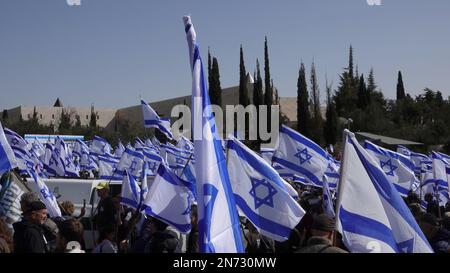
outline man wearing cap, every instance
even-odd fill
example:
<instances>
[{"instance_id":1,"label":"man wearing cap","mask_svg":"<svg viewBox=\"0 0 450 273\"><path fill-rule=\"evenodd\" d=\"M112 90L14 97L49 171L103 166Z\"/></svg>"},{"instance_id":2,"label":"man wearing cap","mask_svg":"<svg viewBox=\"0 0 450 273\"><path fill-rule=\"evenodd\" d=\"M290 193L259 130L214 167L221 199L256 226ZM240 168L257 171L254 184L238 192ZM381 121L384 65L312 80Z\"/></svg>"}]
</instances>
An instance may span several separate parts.
<instances>
[{"instance_id":1,"label":"man wearing cap","mask_svg":"<svg viewBox=\"0 0 450 273\"><path fill-rule=\"evenodd\" d=\"M432 213L426 213L420 218L419 225L429 242L435 253L450 253L450 231L449 231L442 227L441 228L437 219Z\"/></svg>"},{"instance_id":2,"label":"man wearing cap","mask_svg":"<svg viewBox=\"0 0 450 273\"><path fill-rule=\"evenodd\" d=\"M48 244L46 239L44 235L44 231L42 227L47 218L47 210L45 204L40 201L33 201L27 205L26 209L23 213L23 220L19 222L13 224L14 230L14 249L15 253L45 253L49 251Z\"/></svg>"},{"instance_id":3,"label":"man wearing cap","mask_svg":"<svg viewBox=\"0 0 450 273\"><path fill-rule=\"evenodd\" d=\"M116 224L116 217L117 211L113 201L109 193L109 185L105 182L100 182L96 187L97 193L100 198L97 208L97 212L95 216L95 222L100 233L105 227L111 227L115 228Z\"/></svg>"},{"instance_id":4,"label":"man wearing cap","mask_svg":"<svg viewBox=\"0 0 450 273\"><path fill-rule=\"evenodd\" d=\"M308 239L306 246L295 252L300 253L347 253L347 251L337 247L333 246L332 240L333 238L335 223L336 222L325 214L315 215L311 228L311 235L313 236Z\"/></svg>"}]
</instances>

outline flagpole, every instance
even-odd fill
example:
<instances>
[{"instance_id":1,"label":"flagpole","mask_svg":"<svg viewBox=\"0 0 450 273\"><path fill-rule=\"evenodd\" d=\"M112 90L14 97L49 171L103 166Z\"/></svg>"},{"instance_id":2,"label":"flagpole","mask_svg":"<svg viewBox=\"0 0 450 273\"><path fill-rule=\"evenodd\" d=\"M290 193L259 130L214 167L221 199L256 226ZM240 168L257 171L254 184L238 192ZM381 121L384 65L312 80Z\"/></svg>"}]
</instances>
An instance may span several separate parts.
<instances>
[{"instance_id":1,"label":"flagpole","mask_svg":"<svg viewBox=\"0 0 450 273\"><path fill-rule=\"evenodd\" d=\"M338 228L339 214L339 209L342 196L343 178L345 166L345 150L347 143L347 135L351 132L346 129L343 130L342 149L342 153L340 171L339 182L336 189L337 193L335 212L335 226L333 236L333 246L336 246Z\"/></svg>"},{"instance_id":2,"label":"flagpole","mask_svg":"<svg viewBox=\"0 0 450 273\"><path fill-rule=\"evenodd\" d=\"M191 154L185 165L182 169L181 173L182 174L178 173L179 177L181 174L181 177L185 169L189 163L193 155L193 153L191 153Z\"/></svg>"}]
</instances>

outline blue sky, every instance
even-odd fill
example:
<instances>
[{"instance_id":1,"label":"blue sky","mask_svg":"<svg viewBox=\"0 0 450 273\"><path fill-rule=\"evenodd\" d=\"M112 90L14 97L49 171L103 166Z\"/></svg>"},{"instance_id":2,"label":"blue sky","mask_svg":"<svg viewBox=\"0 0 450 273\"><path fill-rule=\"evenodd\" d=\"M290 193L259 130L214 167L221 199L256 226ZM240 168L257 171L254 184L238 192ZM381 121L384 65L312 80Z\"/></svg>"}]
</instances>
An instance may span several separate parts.
<instances>
[{"instance_id":1,"label":"blue sky","mask_svg":"<svg viewBox=\"0 0 450 273\"><path fill-rule=\"evenodd\" d=\"M300 60L304 61L309 72L311 61L315 60L323 99L326 74L336 89L339 75L347 64L348 46L354 45L354 56L360 72L367 74L370 67L374 68L376 81L387 98L394 98L398 70L402 70L406 91L416 96L426 87L440 91L447 97L450 92L450 0L423 1L419 0L382 0L382 6L368 6L365 0L295 0L277 1L263 0L195 1L177 0L159 1L137 0L81 0L81 6L68 6L65 0L0 0L0 109L9 108L19 105L51 105L58 96L67 105L88 107L93 103L98 107L125 107L139 104L139 95L149 102L189 94L191 85L186 42L182 19L183 15L190 14L196 29L204 60L206 61L208 46L219 61L222 87L237 86L239 78L239 46L243 44L247 71L254 72L257 57L262 64L264 36L268 35L271 75L282 96L295 96Z\"/></svg>"}]
</instances>

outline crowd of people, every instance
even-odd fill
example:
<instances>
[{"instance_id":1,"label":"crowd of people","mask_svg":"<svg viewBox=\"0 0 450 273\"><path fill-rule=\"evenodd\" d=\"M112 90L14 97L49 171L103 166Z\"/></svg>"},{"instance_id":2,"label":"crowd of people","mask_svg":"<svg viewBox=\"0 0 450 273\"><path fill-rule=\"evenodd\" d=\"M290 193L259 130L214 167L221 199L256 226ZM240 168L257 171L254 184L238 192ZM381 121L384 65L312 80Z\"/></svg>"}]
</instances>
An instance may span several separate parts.
<instances>
[{"instance_id":1,"label":"crowd of people","mask_svg":"<svg viewBox=\"0 0 450 273\"><path fill-rule=\"evenodd\" d=\"M12 230L4 220L0 218L0 253L84 253L88 252L97 253L194 253L199 252L198 233L197 221L198 217L196 205L192 205L191 214L192 230L187 234L182 234L170 226L156 218L139 213L120 204L120 196L111 196L109 187L107 183L100 183L96 188L100 200L94 213L91 217L99 236L93 249L86 249L84 233L86 227L82 220L85 214L85 208L81 209L81 215L74 216L74 204L69 201L59 202L63 216L50 219L45 205L36 193L30 192L24 193L21 197L22 220L13 224ZM339 233L335 231L335 220L326 214L323 208L321 189L295 184L295 187L299 194L299 203L304 209L306 213L297 226L292 231L289 239L283 242L277 242L259 233L253 224L245 218L241 217L243 243L247 253L344 253L348 252ZM450 206L443 207L434 202L431 196L426 196L428 203L424 210L417 195L411 193L404 199L407 204L435 253L450 253Z\"/></svg>"}]
</instances>

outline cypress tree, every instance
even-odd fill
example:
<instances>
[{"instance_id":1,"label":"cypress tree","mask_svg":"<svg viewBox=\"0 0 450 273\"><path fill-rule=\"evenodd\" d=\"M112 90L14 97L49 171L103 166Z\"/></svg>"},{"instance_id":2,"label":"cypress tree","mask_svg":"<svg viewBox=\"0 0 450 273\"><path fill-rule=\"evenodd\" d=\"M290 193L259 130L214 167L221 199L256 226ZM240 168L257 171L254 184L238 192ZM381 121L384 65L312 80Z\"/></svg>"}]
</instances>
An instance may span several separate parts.
<instances>
[{"instance_id":1,"label":"cypress tree","mask_svg":"<svg viewBox=\"0 0 450 273\"><path fill-rule=\"evenodd\" d=\"M303 62L302 61L299 71L299 75L297 85L297 130L305 136L310 137L309 128L310 119L309 104L309 98L308 94L306 78L305 69Z\"/></svg>"},{"instance_id":2,"label":"cypress tree","mask_svg":"<svg viewBox=\"0 0 450 273\"><path fill-rule=\"evenodd\" d=\"M240 72L239 91L239 104L243 105L245 108L249 103L248 93L247 86L246 75L247 75L244 62L243 49L241 44L240 51Z\"/></svg>"},{"instance_id":3,"label":"cypress tree","mask_svg":"<svg viewBox=\"0 0 450 273\"><path fill-rule=\"evenodd\" d=\"M212 74L211 80L210 93L211 103L214 104L221 106L222 104L222 91L220 81L220 75L218 62L217 58L213 57L213 61L211 71L212 71L211 76Z\"/></svg>"},{"instance_id":4,"label":"cypress tree","mask_svg":"<svg viewBox=\"0 0 450 273\"><path fill-rule=\"evenodd\" d=\"M399 71L398 74L397 91L397 100L403 100L405 97L405 91L403 83L401 71Z\"/></svg>"},{"instance_id":5,"label":"cypress tree","mask_svg":"<svg viewBox=\"0 0 450 273\"><path fill-rule=\"evenodd\" d=\"M357 103L358 108L362 109L364 110L368 105L368 94L363 74L362 74L359 80L359 86L357 95L358 99L358 105Z\"/></svg>"},{"instance_id":6,"label":"cypress tree","mask_svg":"<svg viewBox=\"0 0 450 273\"><path fill-rule=\"evenodd\" d=\"M311 91L313 111L313 116L315 119L321 117L320 108L320 93L317 81L317 79L314 60L311 69L311 80L310 78L311 84Z\"/></svg>"},{"instance_id":7,"label":"cypress tree","mask_svg":"<svg viewBox=\"0 0 450 273\"><path fill-rule=\"evenodd\" d=\"M268 109L267 114L267 128L271 128L271 105L273 105L273 91L271 88L270 66L269 63L268 48L267 37L266 35L265 39L264 48L264 67L265 77L264 81L265 83L264 104L267 105Z\"/></svg>"},{"instance_id":8,"label":"cypress tree","mask_svg":"<svg viewBox=\"0 0 450 273\"><path fill-rule=\"evenodd\" d=\"M324 138L327 144L335 144L337 140L337 114L334 102L331 98L331 85L328 85L328 80L326 84L327 94L327 104L326 117L326 121L323 128L324 134Z\"/></svg>"}]
</instances>

